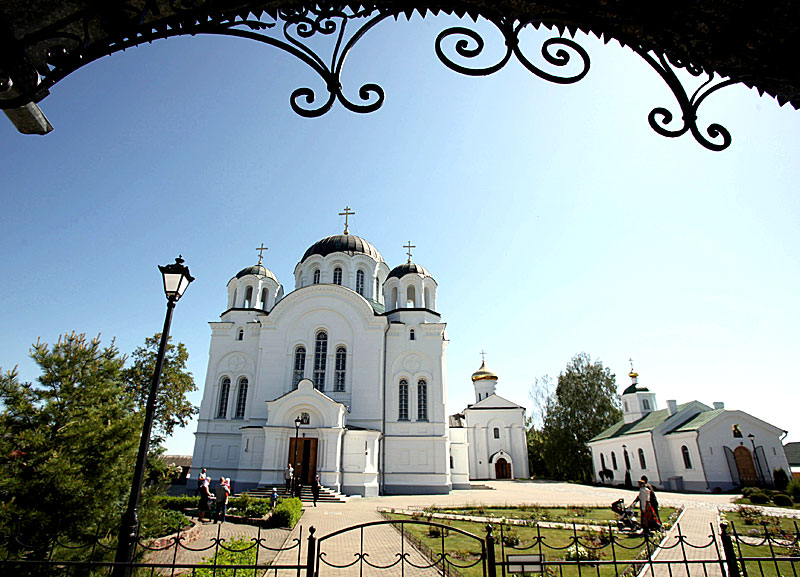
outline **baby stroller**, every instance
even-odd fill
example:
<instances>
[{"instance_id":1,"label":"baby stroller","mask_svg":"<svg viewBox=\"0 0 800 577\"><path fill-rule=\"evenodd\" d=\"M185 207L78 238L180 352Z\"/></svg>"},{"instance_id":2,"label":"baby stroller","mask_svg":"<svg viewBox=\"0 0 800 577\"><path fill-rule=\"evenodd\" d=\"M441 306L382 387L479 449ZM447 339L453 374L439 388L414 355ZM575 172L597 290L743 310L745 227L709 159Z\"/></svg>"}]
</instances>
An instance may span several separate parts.
<instances>
[{"instance_id":1,"label":"baby stroller","mask_svg":"<svg viewBox=\"0 0 800 577\"><path fill-rule=\"evenodd\" d=\"M624 531L626 530L631 532L638 531L641 527L636 516L631 508L625 506L623 499L619 499L613 503L612 502L611 509L618 515L617 522L617 526L619 530Z\"/></svg>"}]
</instances>

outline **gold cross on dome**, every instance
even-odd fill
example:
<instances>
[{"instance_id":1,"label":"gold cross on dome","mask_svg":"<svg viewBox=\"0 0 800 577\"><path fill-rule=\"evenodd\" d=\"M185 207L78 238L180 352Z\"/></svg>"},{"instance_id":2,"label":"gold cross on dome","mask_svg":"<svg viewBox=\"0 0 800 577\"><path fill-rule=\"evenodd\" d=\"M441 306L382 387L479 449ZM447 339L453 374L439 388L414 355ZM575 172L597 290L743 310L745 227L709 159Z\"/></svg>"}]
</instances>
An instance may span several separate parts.
<instances>
[{"instance_id":1,"label":"gold cross on dome","mask_svg":"<svg viewBox=\"0 0 800 577\"><path fill-rule=\"evenodd\" d=\"M256 249L259 253L259 258L258 265L260 266L262 263L263 256L263 252L268 249L268 248L264 246L263 242L262 242L260 247L256 247L258 248Z\"/></svg>"},{"instance_id":2,"label":"gold cross on dome","mask_svg":"<svg viewBox=\"0 0 800 577\"><path fill-rule=\"evenodd\" d=\"M346 206L343 213L339 213L340 216L345 216L345 223L344 234L347 235L349 234L348 225L348 217L355 214L355 212L351 212L350 206Z\"/></svg>"},{"instance_id":3,"label":"gold cross on dome","mask_svg":"<svg viewBox=\"0 0 800 577\"><path fill-rule=\"evenodd\" d=\"M634 372L633 359L631 358L629 358L629 361L631 365L631 372Z\"/></svg>"},{"instance_id":4,"label":"gold cross on dome","mask_svg":"<svg viewBox=\"0 0 800 577\"><path fill-rule=\"evenodd\" d=\"M403 246L405 247L403 248L407 248L408 260L408 264L412 262L411 256L412 258L411 250L412 248L416 248L416 245L412 245L410 240L409 242L408 240L408 244Z\"/></svg>"},{"instance_id":5,"label":"gold cross on dome","mask_svg":"<svg viewBox=\"0 0 800 577\"><path fill-rule=\"evenodd\" d=\"M480 354L481 354L482 358L482 363L485 364L485 351L482 350Z\"/></svg>"}]
</instances>

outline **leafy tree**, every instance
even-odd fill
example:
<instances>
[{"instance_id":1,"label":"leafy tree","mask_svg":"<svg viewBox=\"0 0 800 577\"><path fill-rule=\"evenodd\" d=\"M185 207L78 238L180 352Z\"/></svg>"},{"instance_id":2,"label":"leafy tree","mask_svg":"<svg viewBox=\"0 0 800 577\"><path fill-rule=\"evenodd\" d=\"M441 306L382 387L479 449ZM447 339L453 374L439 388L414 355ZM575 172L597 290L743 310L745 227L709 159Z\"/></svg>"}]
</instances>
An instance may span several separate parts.
<instances>
[{"instance_id":1,"label":"leafy tree","mask_svg":"<svg viewBox=\"0 0 800 577\"><path fill-rule=\"evenodd\" d=\"M591 455L587 444L589 440L621 418L620 401L616 392L615 375L599 361L593 361L587 353L579 353L573 357L559 377L554 390L548 380L538 381L531 395L540 399L542 453L544 461L551 475L557 478L584 482L591 480Z\"/></svg>"},{"instance_id":2,"label":"leafy tree","mask_svg":"<svg viewBox=\"0 0 800 577\"><path fill-rule=\"evenodd\" d=\"M156 401L156 411L150 445L158 446L173 433L176 427L184 427L198 410L186 398L186 394L198 390L192 375L187 369L188 351L183 343L172 345L170 336L166 347L161 379ZM144 345L136 349L132 355L132 364L122 372L126 389L134 398L140 411L144 411L152 382L161 335L157 332L153 337L147 338Z\"/></svg>"},{"instance_id":3,"label":"leafy tree","mask_svg":"<svg viewBox=\"0 0 800 577\"><path fill-rule=\"evenodd\" d=\"M101 347L99 337L88 341L84 335L73 333L60 338L53 347L37 341L30 354L43 372L35 384L20 382L15 369L0 376L0 479L0 537L4 540L13 535L35 544L45 546L56 529L78 540L82 534L91 534L99 527L109 527L116 524L129 489L122 480L129 478L129 468L135 457L140 420L132 410L132 402L124 387L121 376L125 360L113 343L105 348Z\"/></svg>"}]
</instances>

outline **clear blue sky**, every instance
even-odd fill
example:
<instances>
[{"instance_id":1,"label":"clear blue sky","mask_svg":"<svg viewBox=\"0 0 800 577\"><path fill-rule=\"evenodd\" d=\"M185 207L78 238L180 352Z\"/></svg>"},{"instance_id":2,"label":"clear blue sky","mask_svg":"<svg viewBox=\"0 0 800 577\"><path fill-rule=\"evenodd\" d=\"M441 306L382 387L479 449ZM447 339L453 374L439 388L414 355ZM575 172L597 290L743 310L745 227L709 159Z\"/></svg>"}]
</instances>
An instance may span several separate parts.
<instances>
[{"instance_id":1,"label":"clear blue sky","mask_svg":"<svg viewBox=\"0 0 800 577\"><path fill-rule=\"evenodd\" d=\"M642 383L657 393L658 399L721 401L789 430L788 440L799 440L797 383L800 216L798 145L800 114L744 87L731 87L706 101L700 121L723 123L734 135L732 147L721 153L708 152L690 138L664 139L648 128L647 114L655 105L678 109L656 73L629 50L579 35L593 60L589 76L574 86L557 86L535 78L514 61L490 78L470 78L448 70L435 56L432 43L447 19L385 23L368 35L347 61L344 90L355 100L360 84L377 81L388 93L383 109L364 116L339 107L320 119L303 119L290 111L289 94L302 85L324 92L320 80L300 62L270 47L239 39L199 36L161 41L94 62L61 82L41 104L56 130L46 137L22 136L8 122L0 126L2 189L0 276L0 367L19 366L26 380L38 376L27 352L39 336L48 343L73 330L112 339L128 353L162 327L165 304L157 268L182 253L197 279L176 309L172 335L189 346L191 369L199 385L204 383L211 322L226 308L226 282L241 268L255 263L260 242L270 247L264 262L291 291L293 268L309 244L343 229L341 209L352 206L351 232L372 241L392 266L404 262L406 241L415 243L414 260L427 267L439 282L439 309L448 325L448 411L455 412L474 399L470 378L486 349L488 366L500 375L499 394L532 407L527 393L536 377L558 374L574 354L584 350L616 372L620 389L628 384L629 357L633 357ZM169 452L192 453L194 424L169 442Z\"/></svg>"}]
</instances>

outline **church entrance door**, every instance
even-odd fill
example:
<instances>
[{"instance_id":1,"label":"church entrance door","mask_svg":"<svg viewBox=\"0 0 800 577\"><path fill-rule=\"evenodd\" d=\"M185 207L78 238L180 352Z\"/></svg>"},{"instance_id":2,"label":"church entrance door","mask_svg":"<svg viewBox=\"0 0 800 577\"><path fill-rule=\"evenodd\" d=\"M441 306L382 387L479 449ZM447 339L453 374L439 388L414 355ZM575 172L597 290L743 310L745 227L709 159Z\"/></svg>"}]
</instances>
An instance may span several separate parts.
<instances>
[{"instance_id":1,"label":"church entrance door","mask_svg":"<svg viewBox=\"0 0 800 577\"><path fill-rule=\"evenodd\" d=\"M295 443L296 439L293 436L290 440L289 453L287 461L293 463L295 478L299 479L302 485L310 485L316 474L317 458L317 449L318 439L302 437L297 440L297 452L295 461Z\"/></svg>"},{"instance_id":2,"label":"church entrance door","mask_svg":"<svg viewBox=\"0 0 800 577\"><path fill-rule=\"evenodd\" d=\"M739 475L741 484L745 486L754 486L758 485L758 478L751 452L745 446L738 446L733 452Z\"/></svg>"},{"instance_id":3,"label":"church entrance door","mask_svg":"<svg viewBox=\"0 0 800 577\"><path fill-rule=\"evenodd\" d=\"M511 468L509 463L503 458L499 458L495 463L495 467L496 479L509 479L511 476Z\"/></svg>"}]
</instances>

